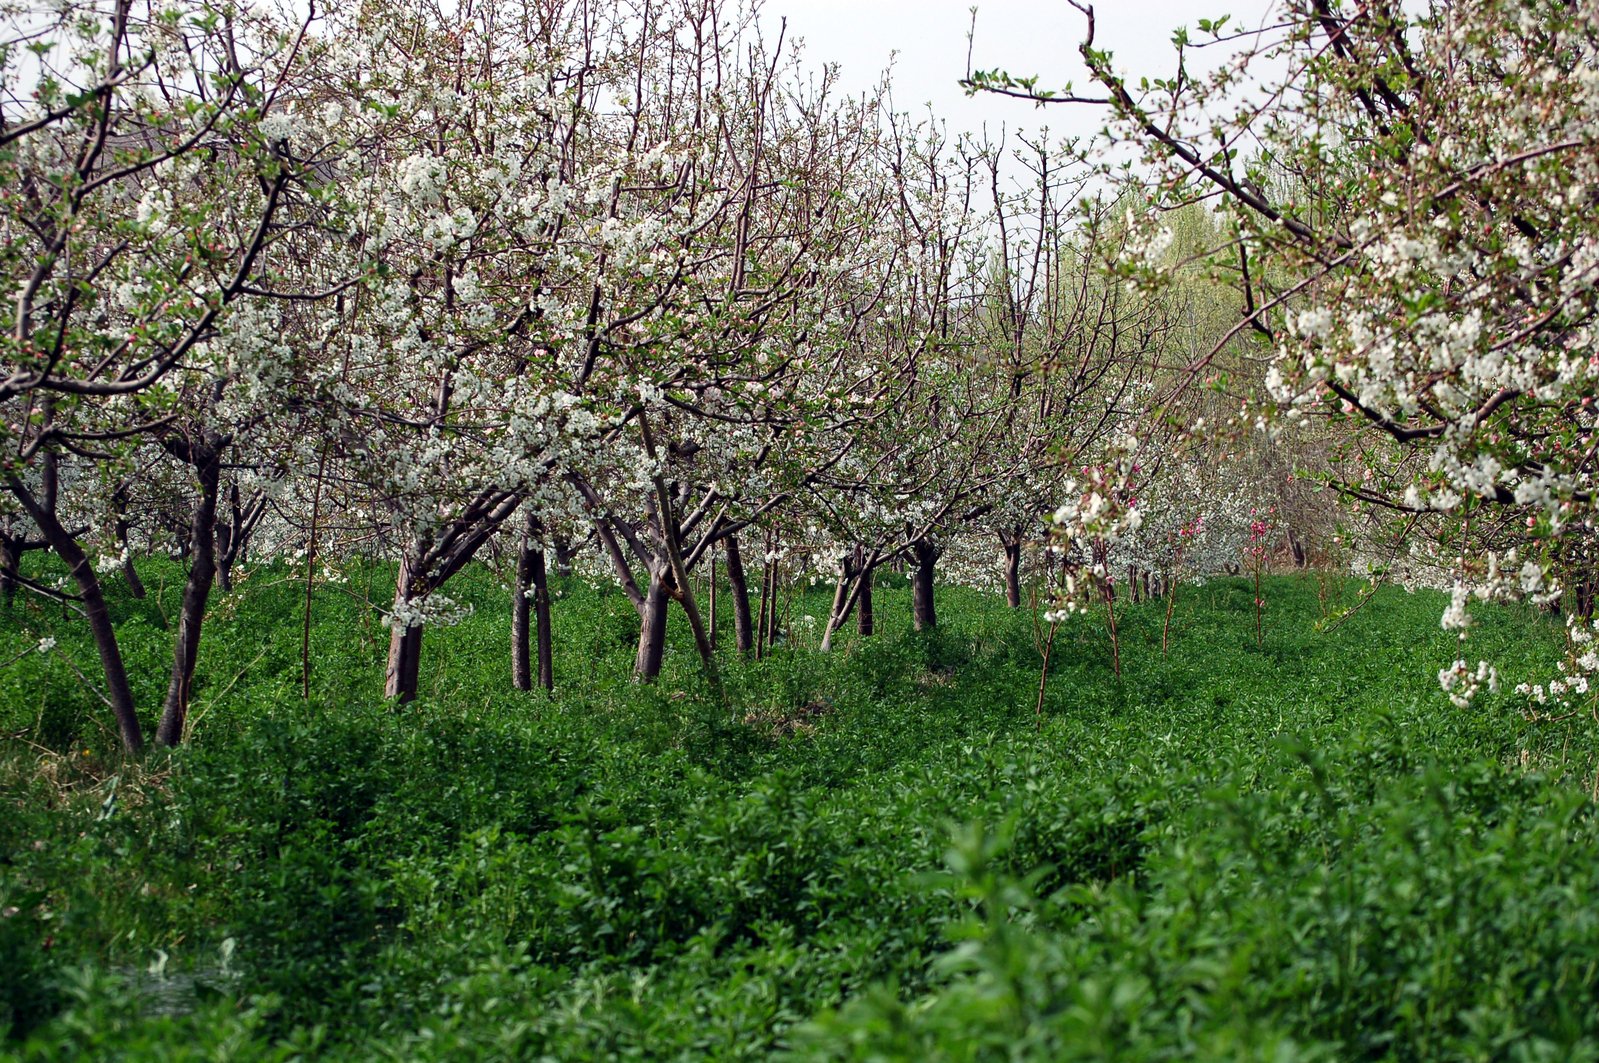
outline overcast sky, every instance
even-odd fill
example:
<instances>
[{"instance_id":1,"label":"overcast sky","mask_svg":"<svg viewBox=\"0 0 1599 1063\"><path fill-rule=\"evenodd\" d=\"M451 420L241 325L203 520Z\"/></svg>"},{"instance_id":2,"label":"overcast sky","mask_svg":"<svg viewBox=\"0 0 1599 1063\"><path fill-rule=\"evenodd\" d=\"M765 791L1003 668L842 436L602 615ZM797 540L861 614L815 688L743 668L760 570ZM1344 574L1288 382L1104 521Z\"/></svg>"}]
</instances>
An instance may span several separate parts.
<instances>
[{"instance_id":1,"label":"overcast sky","mask_svg":"<svg viewBox=\"0 0 1599 1063\"><path fill-rule=\"evenodd\" d=\"M967 98L957 83L966 70L972 0L766 0L769 18L787 17L789 36L805 39L806 66L840 63L845 86L857 91L872 85L893 56L893 83L896 109L920 112L928 101L954 131L998 130L1001 123L1035 132L1044 125L1062 135L1087 135L1098 129L1101 119L1094 108L1054 105L1041 109L1030 103L987 95ZM975 0L978 9L972 61L974 69L1004 69L1016 76L1041 75L1040 87L1058 87L1069 80L1080 90L1090 89L1078 52L1085 20L1063 0ZM1096 5L1097 45L1114 52L1116 66L1139 75L1166 76L1175 68L1171 34L1176 26L1230 14L1233 26L1258 28L1276 6L1272 0L1104 0Z\"/></svg>"}]
</instances>

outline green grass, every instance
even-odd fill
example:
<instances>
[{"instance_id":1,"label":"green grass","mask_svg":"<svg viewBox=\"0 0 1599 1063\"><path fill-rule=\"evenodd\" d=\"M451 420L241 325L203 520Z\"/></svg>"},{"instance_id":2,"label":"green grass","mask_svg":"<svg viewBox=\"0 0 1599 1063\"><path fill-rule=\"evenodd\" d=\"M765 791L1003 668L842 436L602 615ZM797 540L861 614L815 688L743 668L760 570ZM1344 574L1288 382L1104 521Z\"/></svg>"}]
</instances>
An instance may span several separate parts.
<instances>
[{"instance_id":1,"label":"green grass","mask_svg":"<svg viewBox=\"0 0 1599 1063\"><path fill-rule=\"evenodd\" d=\"M1440 597L1386 592L1331 635L1316 634L1317 588L1307 577L1271 580L1266 645L1255 647L1251 588L1229 580L1183 592L1170 659L1161 658L1159 606L1131 607L1122 620L1124 677L1114 676L1099 620L1075 617L1059 634L1041 729L1033 717L1039 665L1030 617L981 594L941 590L939 631L912 635L903 585L878 591L880 635L818 656L804 627L767 662L740 664L724 649L731 713L707 695L680 615L661 684L643 689L629 680L635 619L624 597L571 584L556 605L558 697L509 689L505 593L486 572L469 573L455 594L477 606L466 623L427 635L421 703L397 709L380 701L384 633L367 601L384 599L385 572L363 569L316 599L311 702L299 699L299 585L264 568L214 609L202 654L193 745L122 766L103 710L75 673L94 664L85 637L54 608L21 604L0 617L0 660L52 635L60 645L0 669L0 723L11 740L0 768L0 906L19 910L0 920L0 1050L26 1058L745 1058L749 1057L975 1059L1599 1059L1598 829L1589 796L1597 738L1590 725L1526 726L1505 695L1459 711L1441 698L1434 675L1459 649L1438 624ZM152 712L162 691L180 572L151 565L152 598L115 603L138 698ZM1558 627L1527 611L1488 610L1468 649L1498 663L1512 686L1556 656ZM821 594L795 599L794 616L823 611Z\"/></svg>"}]
</instances>

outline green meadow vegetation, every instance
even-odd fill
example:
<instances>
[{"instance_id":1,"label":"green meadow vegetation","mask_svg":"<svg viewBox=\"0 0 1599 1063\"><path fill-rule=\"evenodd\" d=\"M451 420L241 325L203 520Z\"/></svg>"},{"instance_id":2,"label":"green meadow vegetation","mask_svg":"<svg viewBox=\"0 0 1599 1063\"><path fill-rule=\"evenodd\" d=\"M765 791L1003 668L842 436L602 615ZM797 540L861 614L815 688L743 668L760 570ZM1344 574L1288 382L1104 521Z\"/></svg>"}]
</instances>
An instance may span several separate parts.
<instances>
[{"instance_id":1,"label":"green meadow vegetation","mask_svg":"<svg viewBox=\"0 0 1599 1063\"><path fill-rule=\"evenodd\" d=\"M1387 590L1330 632L1317 621L1355 591L1305 575L1269 579L1265 645L1256 647L1252 586L1226 579L1181 591L1170 657L1160 654L1161 603L1132 606L1120 617L1124 675L1114 675L1100 617L1075 616L1060 628L1041 718L1034 715L1040 661L1031 612L972 591L941 589L940 627L913 634L903 577L879 577L879 634L817 653L811 617L828 608L821 589L792 601L788 639L758 663L721 650L729 708L710 695L679 617L659 684L630 679L637 615L619 591L562 581L555 609L557 695L514 691L506 678L506 594L486 568L463 575L468 620L433 633L419 702L397 706L380 696L386 634L368 605L390 573L359 568L315 600L310 700L300 690L301 583L263 567L225 600L207 630L189 745L123 763L102 707L77 673L93 664L88 636L35 599L1 613L0 715L6 738L0 770L0 1052L15 1059L520 1059L649 1058L962 1059L1599 1059L1599 921L1592 721L1526 725L1505 695L1455 710L1439 694L1435 672L1453 658L1438 595ZM149 598L113 602L133 677L161 678L181 572L152 565ZM1559 625L1527 609L1483 610L1472 642L1516 683L1559 650Z\"/></svg>"}]
</instances>

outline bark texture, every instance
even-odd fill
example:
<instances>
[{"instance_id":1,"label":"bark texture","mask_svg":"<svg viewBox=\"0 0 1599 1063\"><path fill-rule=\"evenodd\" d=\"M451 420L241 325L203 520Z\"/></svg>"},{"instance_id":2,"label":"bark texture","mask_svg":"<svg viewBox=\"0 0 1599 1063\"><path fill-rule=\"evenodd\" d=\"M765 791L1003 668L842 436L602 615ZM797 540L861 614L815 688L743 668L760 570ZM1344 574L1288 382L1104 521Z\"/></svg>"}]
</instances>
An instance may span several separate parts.
<instances>
[{"instance_id":1,"label":"bark texture","mask_svg":"<svg viewBox=\"0 0 1599 1063\"><path fill-rule=\"evenodd\" d=\"M8 476L5 483L41 532L46 541L62 560L77 587L86 619L100 659L107 688L107 699L117 724L125 750L134 756L143 752L144 742L120 649L100 582L92 564L73 536L60 524L52 510L48 509L15 476Z\"/></svg>"},{"instance_id":2,"label":"bark texture","mask_svg":"<svg viewBox=\"0 0 1599 1063\"><path fill-rule=\"evenodd\" d=\"M195 444L189 451L198 479L198 494L191 520L190 538L192 559L180 609L169 684L155 738L158 744L173 746L182 741L200 644L202 625L217 571L215 550L218 491L222 453L220 446Z\"/></svg>"},{"instance_id":3,"label":"bark texture","mask_svg":"<svg viewBox=\"0 0 1599 1063\"><path fill-rule=\"evenodd\" d=\"M912 595L913 625L916 631L930 630L937 625L934 595L934 575L939 552L935 546L926 539L917 541L912 547L913 568L912 573Z\"/></svg>"},{"instance_id":4,"label":"bark texture","mask_svg":"<svg viewBox=\"0 0 1599 1063\"><path fill-rule=\"evenodd\" d=\"M727 567L734 622L735 645L738 651L746 655L755 649L754 629L746 574L736 536L730 534L726 540Z\"/></svg>"}]
</instances>

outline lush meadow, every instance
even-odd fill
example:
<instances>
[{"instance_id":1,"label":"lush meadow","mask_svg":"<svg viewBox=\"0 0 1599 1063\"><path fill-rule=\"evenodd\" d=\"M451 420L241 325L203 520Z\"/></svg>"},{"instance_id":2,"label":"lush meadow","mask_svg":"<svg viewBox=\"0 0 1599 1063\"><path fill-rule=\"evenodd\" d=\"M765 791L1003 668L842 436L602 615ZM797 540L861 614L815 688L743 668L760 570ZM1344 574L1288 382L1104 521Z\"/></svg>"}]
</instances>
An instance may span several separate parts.
<instances>
[{"instance_id":1,"label":"lush meadow","mask_svg":"<svg viewBox=\"0 0 1599 1063\"><path fill-rule=\"evenodd\" d=\"M1114 676L1100 618L1080 615L1061 627L1041 720L1034 715L1039 659L1031 612L973 592L941 591L941 627L912 634L903 580L884 574L877 636L818 654L808 616L827 609L820 593L794 600L787 639L760 663L723 653L730 710L709 694L679 623L660 684L630 679L634 610L621 594L565 583L555 609L557 697L513 691L505 678L505 593L485 570L469 575L471 618L434 632L421 701L399 707L380 698L385 634L366 602L366 571L316 596L311 700L300 698L300 585L282 573L255 571L209 626L190 745L126 765L77 671L92 652L80 630L33 600L0 615L12 661L0 674L5 740L0 847L0 1010L5 1052L25 1058L670 1058L796 1056L815 1058L1575 1059L1599 1057L1599 923L1591 725L1526 726L1502 697L1457 711L1441 699L1434 674L1453 649L1434 595L1387 591L1332 632L1316 632L1318 618L1352 590L1301 575L1270 580L1267 639L1255 646L1251 588L1226 579L1181 593L1170 657L1160 655L1160 604L1130 607L1120 621L1125 674ZM135 677L159 677L178 577L153 570L149 598L115 603ZM1550 653L1559 633L1544 617L1509 609L1485 613L1472 637L1516 678Z\"/></svg>"}]
</instances>

